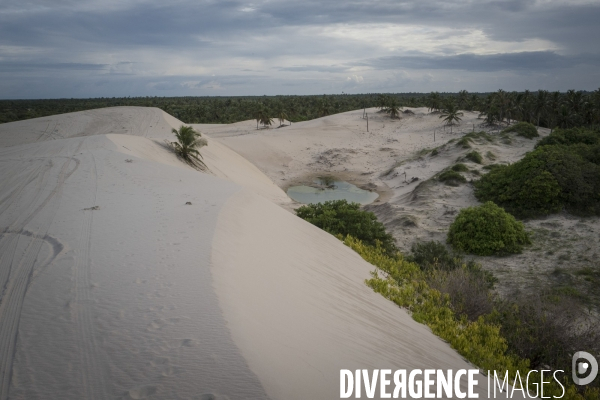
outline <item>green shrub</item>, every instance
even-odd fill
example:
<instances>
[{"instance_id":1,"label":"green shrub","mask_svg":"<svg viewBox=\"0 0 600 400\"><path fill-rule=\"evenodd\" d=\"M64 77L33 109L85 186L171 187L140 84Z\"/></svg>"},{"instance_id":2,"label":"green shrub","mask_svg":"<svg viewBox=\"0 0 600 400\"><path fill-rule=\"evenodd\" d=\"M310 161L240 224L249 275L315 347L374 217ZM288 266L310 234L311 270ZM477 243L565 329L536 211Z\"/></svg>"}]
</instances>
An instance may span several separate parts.
<instances>
[{"instance_id":1,"label":"green shrub","mask_svg":"<svg viewBox=\"0 0 600 400\"><path fill-rule=\"evenodd\" d=\"M406 257L407 261L416 263L424 271L452 271L461 268L465 269L471 274L483 278L486 287L491 289L497 281L493 274L482 269L481 265L472 260L465 261L461 255L455 253L451 253L445 245L436 241L430 241L426 242L417 242L412 245L410 255Z\"/></svg>"},{"instance_id":2,"label":"green shrub","mask_svg":"<svg viewBox=\"0 0 600 400\"><path fill-rule=\"evenodd\" d=\"M451 170L457 172L467 172L469 171L468 167L461 163L457 163L451 167Z\"/></svg>"},{"instance_id":3,"label":"green shrub","mask_svg":"<svg viewBox=\"0 0 600 400\"><path fill-rule=\"evenodd\" d=\"M496 155L490 151L489 150L486 154L486 157L490 160L494 161L496 159Z\"/></svg>"},{"instance_id":4,"label":"green shrub","mask_svg":"<svg viewBox=\"0 0 600 400\"><path fill-rule=\"evenodd\" d=\"M496 164L491 164L483 166L483 169L488 170L492 170L497 168L501 166L502 165Z\"/></svg>"},{"instance_id":5,"label":"green shrub","mask_svg":"<svg viewBox=\"0 0 600 400\"><path fill-rule=\"evenodd\" d=\"M501 255L520 252L524 245L530 244L529 235L525 232L523 224L495 204L490 201L480 206L462 209L450 227L447 240L457 251L485 256L494 255Z\"/></svg>"},{"instance_id":6,"label":"green shrub","mask_svg":"<svg viewBox=\"0 0 600 400\"><path fill-rule=\"evenodd\" d=\"M386 252L391 255L395 254L398 250L394 242L393 236L386 232L383 224L377 220L375 214L360 209L360 204L356 203L349 203L345 200L338 200L322 203L305 205L300 207L296 210L296 215L316 226L334 235L352 236L362 241L366 244L375 246L378 241Z\"/></svg>"},{"instance_id":7,"label":"green shrub","mask_svg":"<svg viewBox=\"0 0 600 400\"><path fill-rule=\"evenodd\" d=\"M548 136L542 139L536 144L536 148L539 147L549 145L571 145L580 143L589 145L600 144L600 132L582 128L572 128L570 129L556 129Z\"/></svg>"},{"instance_id":8,"label":"green shrub","mask_svg":"<svg viewBox=\"0 0 600 400\"><path fill-rule=\"evenodd\" d=\"M475 150L473 150L465 155L465 158L473 162L478 164L482 164L483 159L480 153Z\"/></svg>"},{"instance_id":9,"label":"green shrub","mask_svg":"<svg viewBox=\"0 0 600 400\"><path fill-rule=\"evenodd\" d=\"M470 141L470 139L466 137L464 137L457 141L456 145L461 147L467 149L471 148Z\"/></svg>"},{"instance_id":10,"label":"green shrub","mask_svg":"<svg viewBox=\"0 0 600 400\"><path fill-rule=\"evenodd\" d=\"M433 149L432 153L431 151L431 156L437 156L439 153L438 149Z\"/></svg>"},{"instance_id":11,"label":"green shrub","mask_svg":"<svg viewBox=\"0 0 600 400\"><path fill-rule=\"evenodd\" d=\"M471 132L462 137L464 138L473 139L482 139L491 142L493 142L494 138L484 131L480 131L478 132Z\"/></svg>"},{"instance_id":12,"label":"green shrub","mask_svg":"<svg viewBox=\"0 0 600 400\"><path fill-rule=\"evenodd\" d=\"M538 134L536 127L532 124L527 122L520 122L504 129L501 133L506 133L515 132L518 136L522 136L529 139L532 139L539 136L539 132Z\"/></svg>"},{"instance_id":13,"label":"green shrub","mask_svg":"<svg viewBox=\"0 0 600 400\"><path fill-rule=\"evenodd\" d=\"M528 154L520 161L512 165L495 168L475 183L475 196L481 201L493 201L504 208L512 214L520 218L541 216L557 212L564 208L573 213L585 215L600 214L600 166L588 161L575 151L581 145L569 146L543 146Z\"/></svg>"},{"instance_id":14,"label":"green shrub","mask_svg":"<svg viewBox=\"0 0 600 400\"><path fill-rule=\"evenodd\" d=\"M438 178L439 181L443 182L447 185L452 186L458 186L462 183L466 183L466 178L459 173L455 171L451 170L446 170L448 171L443 172Z\"/></svg>"}]
</instances>

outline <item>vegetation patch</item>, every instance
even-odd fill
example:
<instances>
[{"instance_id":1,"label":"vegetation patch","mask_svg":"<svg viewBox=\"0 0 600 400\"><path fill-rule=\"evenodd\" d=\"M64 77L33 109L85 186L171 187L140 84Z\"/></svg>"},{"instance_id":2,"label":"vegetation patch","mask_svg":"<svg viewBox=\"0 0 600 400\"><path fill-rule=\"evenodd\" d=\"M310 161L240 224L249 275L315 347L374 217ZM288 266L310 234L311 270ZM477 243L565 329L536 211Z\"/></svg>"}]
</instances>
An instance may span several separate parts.
<instances>
[{"instance_id":1,"label":"vegetation patch","mask_svg":"<svg viewBox=\"0 0 600 400\"><path fill-rule=\"evenodd\" d=\"M494 138L484 131L480 131L478 132L471 132L462 137L464 138L471 139L478 140L476 139L483 140L490 142L493 142Z\"/></svg>"},{"instance_id":2,"label":"vegetation patch","mask_svg":"<svg viewBox=\"0 0 600 400\"><path fill-rule=\"evenodd\" d=\"M337 234L340 239L375 267L366 284L388 299L411 312L413 319L430 327L433 333L445 340L460 354L476 366L484 370L508 371L513 378L518 370L522 378L532 369L565 369L565 373L558 375L565 388L563 397L563 389L554 381L544 386L544 394L569 399L597 399L599 395L598 387L579 389L570 382L571 370L570 358L573 352L583 350L595 354L599 351L600 336L594 324L579 329L573 330L573 315L579 321L585 320L578 305L571 302L573 291L562 290L527 298L517 296L507 300L501 300L491 292L495 279L492 274L482 269L480 265L448 250L446 246L438 242L415 243L408 258L397 251L391 252L383 247L381 242L376 240L374 245L369 245L349 235ZM531 372L529 389L535 392L535 383L540 381L539 373ZM330 214L331 219L341 219L340 224L347 219L342 213ZM370 217L370 213L355 208L354 212Z\"/></svg>"},{"instance_id":3,"label":"vegetation patch","mask_svg":"<svg viewBox=\"0 0 600 400\"><path fill-rule=\"evenodd\" d=\"M468 172L469 170L467 166L461 163L454 164L451 168L452 171L461 172Z\"/></svg>"},{"instance_id":4,"label":"vegetation patch","mask_svg":"<svg viewBox=\"0 0 600 400\"><path fill-rule=\"evenodd\" d=\"M488 158L488 159L493 161L496 160L496 155L490 151L489 150L486 154L486 158Z\"/></svg>"},{"instance_id":5,"label":"vegetation patch","mask_svg":"<svg viewBox=\"0 0 600 400\"><path fill-rule=\"evenodd\" d=\"M517 372L522 376L527 376L531 367L538 367L540 363L550 359L560 361L555 355L570 356L566 346L556 353L556 345L571 343L581 338L561 329L563 318L559 324L554 316L564 317L569 314L554 312L550 309L539 315L532 311L540 311L526 305L539 303L492 302L490 294L479 288L487 299L486 303L493 309L488 313L482 313L474 321L457 311L457 305L461 304L460 295L456 303L452 294L433 287L437 282L445 282L441 285L446 288L464 280L456 277L461 275L472 278L465 265L449 270L423 267L412 261L416 258L405 258L400 254L389 256L379 247L368 246L351 237L346 237L344 243L377 268L366 282L368 286L399 306L408 310L416 321L427 325L433 333L445 340L460 354L476 366L484 370L508 371L509 376L514 377ZM568 369L562 379L565 390L554 381L544 385L544 394L569 399L597 399L599 392L597 388L589 388L580 394L577 387L569 382L570 362L565 364L554 364ZM590 334L593 339L580 342L582 347L590 350L598 347L593 341L599 336L588 329L584 334ZM447 264L455 264L434 244L424 251L432 255L438 252ZM531 371L529 389L535 394L536 389L535 382L540 380L540 373ZM526 356L530 354L541 354L534 365ZM426 255L420 259L431 259ZM536 325L539 321L545 324Z\"/></svg>"},{"instance_id":6,"label":"vegetation patch","mask_svg":"<svg viewBox=\"0 0 600 400\"><path fill-rule=\"evenodd\" d=\"M438 178L439 181L443 182L447 185L452 186L458 186L462 183L466 183L466 178L458 172L457 172L453 170L448 170L442 173L441 173L439 177Z\"/></svg>"},{"instance_id":7,"label":"vegetation patch","mask_svg":"<svg viewBox=\"0 0 600 400\"><path fill-rule=\"evenodd\" d=\"M473 162L478 164L482 164L483 160L483 159L480 153L475 150L473 150L465 155L465 158Z\"/></svg>"},{"instance_id":8,"label":"vegetation patch","mask_svg":"<svg viewBox=\"0 0 600 400\"><path fill-rule=\"evenodd\" d=\"M472 148L470 142L471 142L469 138L465 137L462 138L456 142L456 145L461 147L465 149L469 149Z\"/></svg>"},{"instance_id":9,"label":"vegetation patch","mask_svg":"<svg viewBox=\"0 0 600 400\"><path fill-rule=\"evenodd\" d=\"M487 202L481 206L471 207L461 210L449 229L447 240L457 251L484 256L495 255L503 255L521 252L524 245L531 244L529 236L525 230L523 224L492 202Z\"/></svg>"},{"instance_id":10,"label":"vegetation patch","mask_svg":"<svg viewBox=\"0 0 600 400\"><path fill-rule=\"evenodd\" d=\"M382 223L377 220L375 214L360 209L360 204L356 203L349 203L345 200L339 200L322 203L312 204L299 207L296 211L296 215L316 226L334 235L342 235L342 237L349 235L358 239L368 245L375 246L378 242L383 250L388 254L395 254L397 251L392 235L386 232Z\"/></svg>"},{"instance_id":11,"label":"vegetation patch","mask_svg":"<svg viewBox=\"0 0 600 400\"><path fill-rule=\"evenodd\" d=\"M502 133L508 133L515 132L518 136L522 136L529 139L532 139L539 136L539 132L538 134L536 127L532 124L528 122L519 122L503 130Z\"/></svg>"},{"instance_id":12,"label":"vegetation patch","mask_svg":"<svg viewBox=\"0 0 600 400\"><path fill-rule=\"evenodd\" d=\"M481 201L493 201L514 215L520 218L534 217L556 213L563 209L579 215L600 215L600 133L575 129L567 131L558 130L539 142L545 143L516 163L496 168L475 183L475 196Z\"/></svg>"}]
</instances>

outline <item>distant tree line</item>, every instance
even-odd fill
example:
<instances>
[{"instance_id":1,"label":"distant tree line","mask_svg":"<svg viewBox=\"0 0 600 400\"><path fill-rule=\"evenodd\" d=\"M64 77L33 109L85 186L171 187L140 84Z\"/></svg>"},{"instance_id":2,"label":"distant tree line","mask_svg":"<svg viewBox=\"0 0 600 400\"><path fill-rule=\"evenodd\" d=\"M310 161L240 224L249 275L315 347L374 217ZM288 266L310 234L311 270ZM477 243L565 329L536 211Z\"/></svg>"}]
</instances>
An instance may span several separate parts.
<instances>
[{"instance_id":1,"label":"distant tree line","mask_svg":"<svg viewBox=\"0 0 600 400\"><path fill-rule=\"evenodd\" d=\"M451 123L460 121L458 110L478 111L488 124L509 123L514 120L530 122L538 126L568 128L578 126L594 126L600 124L600 89L592 92L570 90L565 93L540 90L536 92L507 92L502 90L492 93L470 93L465 90L455 93L418 93L286 96L198 97L136 97L114 98L22 100L0 100L0 123L15 121L64 113L116 106L132 106L157 107L187 123L230 123L253 119L264 125L270 125L273 118L295 122L310 120L332 114L377 106L393 118L398 118L401 107L428 107L430 111L438 111L451 116Z\"/></svg>"}]
</instances>

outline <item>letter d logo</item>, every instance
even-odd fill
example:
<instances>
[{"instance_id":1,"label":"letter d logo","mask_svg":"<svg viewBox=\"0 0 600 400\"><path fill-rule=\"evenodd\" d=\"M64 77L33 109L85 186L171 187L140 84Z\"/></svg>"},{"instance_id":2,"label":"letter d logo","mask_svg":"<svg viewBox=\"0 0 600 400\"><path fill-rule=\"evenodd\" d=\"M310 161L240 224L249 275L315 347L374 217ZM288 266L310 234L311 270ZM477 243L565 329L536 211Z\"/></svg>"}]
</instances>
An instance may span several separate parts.
<instances>
[{"instance_id":1,"label":"letter d logo","mask_svg":"<svg viewBox=\"0 0 600 400\"><path fill-rule=\"evenodd\" d=\"M586 385L592 382L596 377L598 373L598 364L596 360L592 355L588 353L583 351L579 351L573 355L572 362L572 375L574 383L581 386ZM589 369L590 372L588 376L584 378L579 378L579 374L584 375ZM580 359L584 359L588 362L580 362L578 366L577 361Z\"/></svg>"}]
</instances>

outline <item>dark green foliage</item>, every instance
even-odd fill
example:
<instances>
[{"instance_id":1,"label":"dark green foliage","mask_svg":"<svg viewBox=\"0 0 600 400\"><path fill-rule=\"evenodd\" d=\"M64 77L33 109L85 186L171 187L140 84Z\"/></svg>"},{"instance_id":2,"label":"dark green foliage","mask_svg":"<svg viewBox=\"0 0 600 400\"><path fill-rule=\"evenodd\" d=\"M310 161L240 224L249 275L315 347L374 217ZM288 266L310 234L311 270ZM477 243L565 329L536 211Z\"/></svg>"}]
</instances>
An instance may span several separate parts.
<instances>
[{"instance_id":1,"label":"dark green foliage","mask_svg":"<svg viewBox=\"0 0 600 400\"><path fill-rule=\"evenodd\" d=\"M480 153L475 150L473 150L465 155L465 158L475 163L480 164L482 163L483 159Z\"/></svg>"},{"instance_id":2,"label":"dark green foliage","mask_svg":"<svg viewBox=\"0 0 600 400\"><path fill-rule=\"evenodd\" d=\"M435 156L439 154L439 153L438 149L433 149L432 153L431 151L431 156Z\"/></svg>"},{"instance_id":3,"label":"dark green foliage","mask_svg":"<svg viewBox=\"0 0 600 400\"><path fill-rule=\"evenodd\" d=\"M456 171L450 170L443 172L438 178L439 181L443 182L447 185L452 186L458 186L462 183L466 183L466 178Z\"/></svg>"},{"instance_id":4,"label":"dark green foliage","mask_svg":"<svg viewBox=\"0 0 600 400\"><path fill-rule=\"evenodd\" d=\"M495 169L475 183L475 196L481 201L494 201L514 215L520 218L541 216L557 212L564 208L574 214L587 215L600 214L600 154L600 143L594 143L594 132L578 130L569 130L569 132L559 131L543 139L547 144L526 155L522 160L509 166L503 166Z\"/></svg>"},{"instance_id":5,"label":"dark green foliage","mask_svg":"<svg viewBox=\"0 0 600 400\"><path fill-rule=\"evenodd\" d=\"M457 251L484 256L495 255L501 255L520 252L524 245L530 244L529 235L525 232L523 224L494 203L490 201L480 206L462 209L450 227L447 240Z\"/></svg>"},{"instance_id":6,"label":"dark green foliage","mask_svg":"<svg viewBox=\"0 0 600 400\"><path fill-rule=\"evenodd\" d=\"M518 136L522 136L529 139L532 139L539 136L539 132L538 134L536 127L532 124L528 122L519 122L507 128L502 131L504 133L515 132Z\"/></svg>"},{"instance_id":7,"label":"dark green foliage","mask_svg":"<svg viewBox=\"0 0 600 400\"><path fill-rule=\"evenodd\" d=\"M581 128L573 128L571 129L556 129L548 136L542 139L536 144L536 148L539 147L549 145L571 145L580 143L590 145L592 145L600 143L600 132L596 130L592 130Z\"/></svg>"},{"instance_id":8,"label":"dark green foliage","mask_svg":"<svg viewBox=\"0 0 600 400\"><path fill-rule=\"evenodd\" d=\"M188 124L197 123L231 123L247 120L256 119L257 111L264 108L271 118L283 117L294 122L310 120L326 115L377 106L379 94L363 94L353 95L343 94L341 95L278 96L193 97L137 97L115 98L74 99L22 100L0 100L0 123L105 107L130 106L157 107ZM416 93L404 93L400 94L385 94L386 98L399 107L421 107L425 105L425 95Z\"/></svg>"},{"instance_id":9,"label":"dark green foliage","mask_svg":"<svg viewBox=\"0 0 600 400\"><path fill-rule=\"evenodd\" d=\"M493 201L504 208L512 214L520 218L541 216L557 212L563 207L560 198L560 187L557 181L548 171L544 171L542 164L527 156L520 162L508 166L499 165L474 183L475 189L475 196L481 201Z\"/></svg>"},{"instance_id":10,"label":"dark green foliage","mask_svg":"<svg viewBox=\"0 0 600 400\"><path fill-rule=\"evenodd\" d=\"M502 166L499 164L490 164L483 166L484 171L485 170L490 170L490 171Z\"/></svg>"},{"instance_id":11,"label":"dark green foliage","mask_svg":"<svg viewBox=\"0 0 600 400\"><path fill-rule=\"evenodd\" d=\"M451 168L452 171L461 172L467 172L469 171L468 167L461 163L454 164Z\"/></svg>"},{"instance_id":12,"label":"dark green foliage","mask_svg":"<svg viewBox=\"0 0 600 400\"><path fill-rule=\"evenodd\" d=\"M304 205L296 210L296 215L318 227L334 235L350 235L368 245L375 246L377 241L381 242L382 248L390 255L395 255L398 250L395 245L393 237L385 231L383 224L377 220L375 214L360 209L359 203L349 203L345 200L338 200L315 204Z\"/></svg>"}]
</instances>

